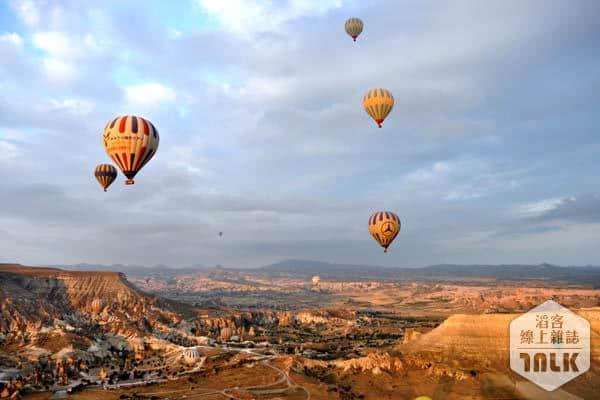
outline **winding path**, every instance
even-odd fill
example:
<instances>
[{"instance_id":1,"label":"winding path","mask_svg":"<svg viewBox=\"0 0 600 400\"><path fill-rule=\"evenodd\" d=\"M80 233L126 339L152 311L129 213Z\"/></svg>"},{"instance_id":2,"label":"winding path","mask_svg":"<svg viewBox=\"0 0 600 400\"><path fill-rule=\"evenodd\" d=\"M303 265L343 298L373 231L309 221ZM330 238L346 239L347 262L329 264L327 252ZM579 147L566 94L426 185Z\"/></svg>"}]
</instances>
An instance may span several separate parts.
<instances>
[{"instance_id":1,"label":"winding path","mask_svg":"<svg viewBox=\"0 0 600 400\"><path fill-rule=\"evenodd\" d=\"M309 390L303 386L296 384L285 370L270 364L269 361L278 356L280 354L267 355L255 352L249 349L241 349L222 346L222 350L236 351L242 353L246 353L255 356L253 360L258 361L263 365L276 371L281 376L277 381L269 384L243 387L231 387L220 390L212 388L208 388L198 387L193 390L189 389L184 389L146 393L143 395L171 395L186 392L179 397L174 397L174 399L198 399L204 396L219 394L229 399L236 400L243 400L230 393L234 391L242 391L250 393L254 395L261 395L282 394L290 390L298 389L304 391L307 400L311 400L311 394ZM141 381L112 385L107 388L114 389L142 385L151 381ZM180 374L179 376L187 375L199 371L202 365L193 370ZM153 382L160 383L168 381L170 379L152 379ZM288 386L284 388L273 388L271 387L284 383ZM201 364L205 364L203 359ZM209 347L207 346L197 346L200 347Z\"/></svg>"}]
</instances>

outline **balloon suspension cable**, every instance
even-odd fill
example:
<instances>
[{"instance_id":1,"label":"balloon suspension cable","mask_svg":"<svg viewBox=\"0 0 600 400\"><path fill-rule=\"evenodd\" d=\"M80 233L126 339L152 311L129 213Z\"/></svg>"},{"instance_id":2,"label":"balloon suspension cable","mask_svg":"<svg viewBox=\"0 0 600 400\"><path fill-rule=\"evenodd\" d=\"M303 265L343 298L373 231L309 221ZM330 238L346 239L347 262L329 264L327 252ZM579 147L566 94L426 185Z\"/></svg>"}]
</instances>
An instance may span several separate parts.
<instances>
[{"instance_id":1,"label":"balloon suspension cable","mask_svg":"<svg viewBox=\"0 0 600 400\"><path fill-rule=\"evenodd\" d=\"M104 192L107 192L107 188L104 188Z\"/></svg>"},{"instance_id":2,"label":"balloon suspension cable","mask_svg":"<svg viewBox=\"0 0 600 400\"><path fill-rule=\"evenodd\" d=\"M128 179L125 181L125 185L132 185L134 184L134 180L132 179Z\"/></svg>"},{"instance_id":3,"label":"balloon suspension cable","mask_svg":"<svg viewBox=\"0 0 600 400\"><path fill-rule=\"evenodd\" d=\"M356 38L358 37L354 36L353 37L353 41L356 42Z\"/></svg>"}]
</instances>

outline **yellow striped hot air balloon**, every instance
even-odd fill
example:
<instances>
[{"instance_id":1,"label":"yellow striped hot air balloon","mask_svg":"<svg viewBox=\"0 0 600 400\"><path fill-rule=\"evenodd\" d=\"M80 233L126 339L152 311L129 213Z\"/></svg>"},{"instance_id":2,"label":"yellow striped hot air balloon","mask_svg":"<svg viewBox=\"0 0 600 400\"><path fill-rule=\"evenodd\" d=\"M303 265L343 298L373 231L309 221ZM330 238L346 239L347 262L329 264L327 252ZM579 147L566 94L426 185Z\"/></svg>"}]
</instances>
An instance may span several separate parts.
<instances>
[{"instance_id":1,"label":"yellow striped hot air balloon","mask_svg":"<svg viewBox=\"0 0 600 400\"><path fill-rule=\"evenodd\" d=\"M384 252L387 252L387 249L396 237L400 230L401 224L399 217L395 213L388 211L381 211L370 215L368 228L369 232L378 243L384 248Z\"/></svg>"},{"instance_id":2,"label":"yellow striped hot air balloon","mask_svg":"<svg viewBox=\"0 0 600 400\"><path fill-rule=\"evenodd\" d=\"M109 164L100 164L96 166L94 175L95 177L103 188L106 193L108 187L113 183L117 176L117 171L115 167Z\"/></svg>"},{"instance_id":3,"label":"yellow striped hot air balloon","mask_svg":"<svg viewBox=\"0 0 600 400\"><path fill-rule=\"evenodd\" d=\"M352 37L354 42L356 39L361 33L363 29L363 21L358 18L349 18L345 23L345 29L346 33Z\"/></svg>"},{"instance_id":4,"label":"yellow striped hot air balloon","mask_svg":"<svg viewBox=\"0 0 600 400\"><path fill-rule=\"evenodd\" d=\"M120 169L127 178L125 184L135 184L133 179L139 171L155 154L157 150L159 142L159 133L151 122L144 118L135 116L120 116L108 122L104 129L103 138L104 147L107 153Z\"/></svg>"},{"instance_id":5,"label":"yellow striped hot air balloon","mask_svg":"<svg viewBox=\"0 0 600 400\"><path fill-rule=\"evenodd\" d=\"M389 90L381 88L370 89L363 99L363 106L366 112L373 118L380 128L383 126L381 125L392 109L394 105L394 98Z\"/></svg>"}]
</instances>

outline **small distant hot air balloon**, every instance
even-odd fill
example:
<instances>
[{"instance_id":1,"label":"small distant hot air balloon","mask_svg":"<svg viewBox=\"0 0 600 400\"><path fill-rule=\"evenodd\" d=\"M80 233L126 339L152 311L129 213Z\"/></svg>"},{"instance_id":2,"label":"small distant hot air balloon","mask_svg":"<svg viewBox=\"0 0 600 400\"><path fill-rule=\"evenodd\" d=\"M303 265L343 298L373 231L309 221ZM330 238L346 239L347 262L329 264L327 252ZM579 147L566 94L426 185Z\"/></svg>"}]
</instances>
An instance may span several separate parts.
<instances>
[{"instance_id":1,"label":"small distant hot air balloon","mask_svg":"<svg viewBox=\"0 0 600 400\"><path fill-rule=\"evenodd\" d=\"M197 363L200 359L201 358L200 353L197 349L198 348L192 347L194 348L188 348L184 349L182 353L184 360L187 364L193 364Z\"/></svg>"},{"instance_id":2,"label":"small distant hot air balloon","mask_svg":"<svg viewBox=\"0 0 600 400\"><path fill-rule=\"evenodd\" d=\"M319 285L320 281L320 277L315 275L316 276L313 276L311 280L313 285L315 286Z\"/></svg>"},{"instance_id":3,"label":"small distant hot air balloon","mask_svg":"<svg viewBox=\"0 0 600 400\"><path fill-rule=\"evenodd\" d=\"M219 234L218 234L220 237L223 236L223 232L219 232Z\"/></svg>"},{"instance_id":4,"label":"small distant hot air balloon","mask_svg":"<svg viewBox=\"0 0 600 400\"><path fill-rule=\"evenodd\" d=\"M358 18L349 18L345 23L345 29L346 33L352 37L354 42L356 39L361 33L363 29L363 21Z\"/></svg>"},{"instance_id":5,"label":"small distant hot air balloon","mask_svg":"<svg viewBox=\"0 0 600 400\"><path fill-rule=\"evenodd\" d=\"M389 90L381 88L376 88L370 90L364 97L363 102L363 106L366 112L373 118L380 128L383 126L381 125L392 109L394 105L394 98Z\"/></svg>"},{"instance_id":6,"label":"small distant hot air balloon","mask_svg":"<svg viewBox=\"0 0 600 400\"><path fill-rule=\"evenodd\" d=\"M104 129L103 136L103 141L104 147L107 153L120 169L127 178L126 184L135 184L133 179L138 172L153 157L157 150L159 142L159 133L151 122L141 117L133 116L120 116L108 122Z\"/></svg>"},{"instance_id":7,"label":"small distant hot air balloon","mask_svg":"<svg viewBox=\"0 0 600 400\"><path fill-rule=\"evenodd\" d=\"M401 227L401 222L397 215L388 211L381 211L370 215L368 228L369 232L378 243L384 248L384 252L387 252L387 249L399 232Z\"/></svg>"},{"instance_id":8,"label":"small distant hot air balloon","mask_svg":"<svg viewBox=\"0 0 600 400\"><path fill-rule=\"evenodd\" d=\"M103 308L104 306L104 302L100 299L97 298L93 300L91 305L92 307L93 312L99 313Z\"/></svg>"},{"instance_id":9,"label":"small distant hot air balloon","mask_svg":"<svg viewBox=\"0 0 600 400\"><path fill-rule=\"evenodd\" d=\"M100 164L96 166L94 174L96 178L106 193L108 187L113 183L117 176L117 171L115 167L109 164Z\"/></svg>"},{"instance_id":10,"label":"small distant hot air balloon","mask_svg":"<svg viewBox=\"0 0 600 400\"><path fill-rule=\"evenodd\" d=\"M234 333L232 329L233 328L227 327L223 328L222 328L220 332L221 339L225 341L229 341L233 335Z\"/></svg>"}]
</instances>

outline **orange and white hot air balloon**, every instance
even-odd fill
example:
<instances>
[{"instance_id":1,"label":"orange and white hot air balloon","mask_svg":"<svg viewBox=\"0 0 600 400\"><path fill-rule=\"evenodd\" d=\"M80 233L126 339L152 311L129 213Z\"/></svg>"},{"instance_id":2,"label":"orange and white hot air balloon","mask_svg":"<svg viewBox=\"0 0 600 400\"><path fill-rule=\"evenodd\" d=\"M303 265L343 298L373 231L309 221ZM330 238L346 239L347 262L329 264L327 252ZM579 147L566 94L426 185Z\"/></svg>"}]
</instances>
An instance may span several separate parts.
<instances>
[{"instance_id":1,"label":"orange and white hot air balloon","mask_svg":"<svg viewBox=\"0 0 600 400\"><path fill-rule=\"evenodd\" d=\"M384 248L384 252L387 252L387 249L396 237L401 228L401 223L399 218L395 213L388 211L381 211L370 215L368 228L369 232L378 243Z\"/></svg>"},{"instance_id":2,"label":"orange and white hot air balloon","mask_svg":"<svg viewBox=\"0 0 600 400\"><path fill-rule=\"evenodd\" d=\"M394 98L389 90L381 88L370 89L363 99L363 106L366 112L373 118L381 129L384 119L388 116L394 105Z\"/></svg>"},{"instance_id":3,"label":"orange and white hot air balloon","mask_svg":"<svg viewBox=\"0 0 600 400\"><path fill-rule=\"evenodd\" d=\"M109 164L100 164L96 166L94 174L96 178L106 193L108 187L113 183L117 176L117 171L115 167Z\"/></svg>"},{"instance_id":4,"label":"orange and white hot air balloon","mask_svg":"<svg viewBox=\"0 0 600 400\"><path fill-rule=\"evenodd\" d=\"M126 185L134 184L134 178L141 168L148 163L151 158L155 155L159 144L159 134L157 130L151 122L145 118L134 116L119 116L106 124L103 134L103 141L104 147L108 155L112 159L127 178Z\"/></svg>"},{"instance_id":5,"label":"orange and white hot air balloon","mask_svg":"<svg viewBox=\"0 0 600 400\"><path fill-rule=\"evenodd\" d=\"M345 29L346 33L352 37L354 42L357 38L362 32L363 30L363 23L361 19L357 18L349 18L345 23Z\"/></svg>"}]
</instances>

